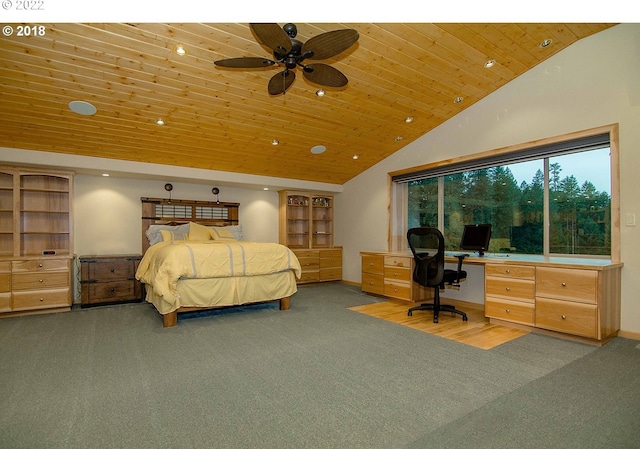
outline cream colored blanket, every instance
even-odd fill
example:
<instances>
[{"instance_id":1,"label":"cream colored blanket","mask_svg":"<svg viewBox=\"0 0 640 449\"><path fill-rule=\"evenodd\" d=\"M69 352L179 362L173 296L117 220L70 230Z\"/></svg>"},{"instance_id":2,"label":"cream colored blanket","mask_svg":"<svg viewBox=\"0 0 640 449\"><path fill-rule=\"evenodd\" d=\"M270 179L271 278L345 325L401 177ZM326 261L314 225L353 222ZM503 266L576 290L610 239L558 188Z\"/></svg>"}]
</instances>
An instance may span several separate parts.
<instances>
[{"instance_id":1,"label":"cream colored blanket","mask_svg":"<svg viewBox=\"0 0 640 449\"><path fill-rule=\"evenodd\" d=\"M142 282L151 286L156 294L171 302L178 300L177 283L179 279L190 278L198 279L224 277L256 276L284 271L293 270L298 279L301 274L301 266L295 254L286 246L274 243L242 242L223 242L210 240L201 242L189 241L175 241L158 243L149 248L142 259L136 273L136 278Z\"/></svg>"}]
</instances>

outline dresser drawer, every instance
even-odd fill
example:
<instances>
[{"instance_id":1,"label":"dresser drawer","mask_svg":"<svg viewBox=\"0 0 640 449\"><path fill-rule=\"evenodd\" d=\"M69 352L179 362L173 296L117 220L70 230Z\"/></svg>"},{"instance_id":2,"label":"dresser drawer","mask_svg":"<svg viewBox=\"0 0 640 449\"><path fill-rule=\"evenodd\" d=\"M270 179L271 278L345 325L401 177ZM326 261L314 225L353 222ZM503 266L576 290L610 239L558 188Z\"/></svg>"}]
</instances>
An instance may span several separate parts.
<instances>
[{"instance_id":1,"label":"dresser drawer","mask_svg":"<svg viewBox=\"0 0 640 449\"><path fill-rule=\"evenodd\" d=\"M32 260L18 260L12 262L12 270L14 273L19 272L30 272L54 270L69 270L70 264L69 259L34 259Z\"/></svg>"},{"instance_id":2,"label":"dresser drawer","mask_svg":"<svg viewBox=\"0 0 640 449\"><path fill-rule=\"evenodd\" d=\"M342 258L342 249L324 249L320 251L319 252L319 257L322 258L336 258L341 260Z\"/></svg>"},{"instance_id":3,"label":"dresser drawer","mask_svg":"<svg viewBox=\"0 0 640 449\"><path fill-rule=\"evenodd\" d=\"M384 266L384 277L386 281L390 280L395 281L402 281L411 282L411 269L398 266L394 267L395 266Z\"/></svg>"},{"instance_id":4,"label":"dresser drawer","mask_svg":"<svg viewBox=\"0 0 640 449\"><path fill-rule=\"evenodd\" d=\"M591 338L599 338L598 334L597 317L597 306L594 304L589 304L567 301L543 298L537 297L536 303L535 323L537 327L548 329Z\"/></svg>"},{"instance_id":5,"label":"dresser drawer","mask_svg":"<svg viewBox=\"0 0 640 449\"><path fill-rule=\"evenodd\" d=\"M535 311L534 303L525 303L501 298L487 297L485 301L485 315L488 317L534 326Z\"/></svg>"},{"instance_id":6,"label":"dresser drawer","mask_svg":"<svg viewBox=\"0 0 640 449\"><path fill-rule=\"evenodd\" d=\"M383 275L384 260L384 256L372 255L362 255L362 272L374 274Z\"/></svg>"},{"instance_id":7,"label":"dresser drawer","mask_svg":"<svg viewBox=\"0 0 640 449\"><path fill-rule=\"evenodd\" d=\"M384 286L384 295L395 298L406 300L411 300L411 291L410 284L406 283L394 282L390 282L385 279Z\"/></svg>"},{"instance_id":8,"label":"dresser drawer","mask_svg":"<svg viewBox=\"0 0 640 449\"><path fill-rule=\"evenodd\" d=\"M318 282L319 280L319 270L306 270L304 268L299 279L298 280L299 283L310 282Z\"/></svg>"},{"instance_id":9,"label":"dresser drawer","mask_svg":"<svg viewBox=\"0 0 640 449\"><path fill-rule=\"evenodd\" d=\"M340 256L334 257L336 256L332 257L321 257L319 260L319 266L321 269L328 268L341 268L342 266L342 259Z\"/></svg>"},{"instance_id":10,"label":"dresser drawer","mask_svg":"<svg viewBox=\"0 0 640 449\"><path fill-rule=\"evenodd\" d=\"M317 257L298 257L301 267L303 271L312 270L318 270L319 268L319 258Z\"/></svg>"},{"instance_id":11,"label":"dresser drawer","mask_svg":"<svg viewBox=\"0 0 640 449\"><path fill-rule=\"evenodd\" d=\"M485 268L485 276L495 276L511 278L534 280L535 276L535 267L531 266L502 264L487 264Z\"/></svg>"},{"instance_id":12,"label":"dresser drawer","mask_svg":"<svg viewBox=\"0 0 640 449\"><path fill-rule=\"evenodd\" d=\"M301 258L319 258L319 252L318 250L298 249L294 249L296 250L292 250L296 256L296 257Z\"/></svg>"},{"instance_id":13,"label":"dresser drawer","mask_svg":"<svg viewBox=\"0 0 640 449\"><path fill-rule=\"evenodd\" d=\"M319 281L338 280L342 279L342 267L335 267L333 268L321 268L319 272Z\"/></svg>"},{"instance_id":14,"label":"dresser drawer","mask_svg":"<svg viewBox=\"0 0 640 449\"><path fill-rule=\"evenodd\" d=\"M568 269L539 267L536 272L536 296L542 296L547 298L566 299L591 303L596 303L597 299L597 272L590 270Z\"/></svg>"},{"instance_id":15,"label":"dresser drawer","mask_svg":"<svg viewBox=\"0 0 640 449\"><path fill-rule=\"evenodd\" d=\"M12 274L12 282L13 290L43 290L57 288L69 287L70 283L70 274L67 272L52 272L28 273L17 272Z\"/></svg>"},{"instance_id":16,"label":"dresser drawer","mask_svg":"<svg viewBox=\"0 0 640 449\"><path fill-rule=\"evenodd\" d=\"M7 272L11 272L11 261L0 261L0 273Z\"/></svg>"},{"instance_id":17,"label":"dresser drawer","mask_svg":"<svg viewBox=\"0 0 640 449\"><path fill-rule=\"evenodd\" d=\"M106 281L116 279L121 279L134 278L135 275L136 265L135 261L119 260L118 261L104 262L92 262L86 264L88 271L88 280L95 280Z\"/></svg>"},{"instance_id":18,"label":"dresser drawer","mask_svg":"<svg viewBox=\"0 0 640 449\"><path fill-rule=\"evenodd\" d=\"M362 273L362 285L361 287L363 291L375 294L384 295L384 277L380 274Z\"/></svg>"},{"instance_id":19,"label":"dresser drawer","mask_svg":"<svg viewBox=\"0 0 640 449\"><path fill-rule=\"evenodd\" d=\"M37 291L14 292L12 301L14 311L62 307L67 307L71 306L71 300L68 287L67 289L57 289Z\"/></svg>"},{"instance_id":20,"label":"dresser drawer","mask_svg":"<svg viewBox=\"0 0 640 449\"><path fill-rule=\"evenodd\" d=\"M531 280L526 280L496 277L487 277L485 287L487 296L497 296L512 300L516 300L533 303L535 299L535 283Z\"/></svg>"},{"instance_id":21,"label":"dresser drawer","mask_svg":"<svg viewBox=\"0 0 640 449\"><path fill-rule=\"evenodd\" d=\"M11 274L9 273L1 273L0 271L0 293L6 292L10 292L11 290Z\"/></svg>"},{"instance_id":22,"label":"dresser drawer","mask_svg":"<svg viewBox=\"0 0 640 449\"><path fill-rule=\"evenodd\" d=\"M10 312L11 310L11 293L0 293L0 312Z\"/></svg>"}]
</instances>

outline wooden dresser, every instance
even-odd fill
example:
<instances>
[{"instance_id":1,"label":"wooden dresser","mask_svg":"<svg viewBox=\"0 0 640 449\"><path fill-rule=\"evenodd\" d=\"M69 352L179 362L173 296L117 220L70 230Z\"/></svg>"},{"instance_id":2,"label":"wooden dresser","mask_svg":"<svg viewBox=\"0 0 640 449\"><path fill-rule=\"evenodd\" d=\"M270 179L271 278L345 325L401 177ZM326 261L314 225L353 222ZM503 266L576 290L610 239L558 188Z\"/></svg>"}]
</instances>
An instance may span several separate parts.
<instances>
[{"instance_id":1,"label":"wooden dresser","mask_svg":"<svg viewBox=\"0 0 640 449\"><path fill-rule=\"evenodd\" d=\"M398 253L361 252L362 264L362 290L365 292L413 302L423 301L433 297L432 289L427 289L412 281L412 277L414 260L412 254Z\"/></svg>"},{"instance_id":2,"label":"wooden dresser","mask_svg":"<svg viewBox=\"0 0 640 449\"><path fill-rule=\"evenodd\" d=\"M73 251L73 221L72 217L73 179L74 174L70 172L44 170L30 167L0 166L0 317L27 314L70 310L72 302L72 263L75 258Z\"/></svg>"},{"instance_id":3,"label":"wooden dresser","mask_svg":"<svg viewBox=\"0 0 640 449\"><path fill-rule=\"evenodd\" d=\"M141 255L124 255L80 256L80 271L81 301L82 307L117 303L141 301L143 297L143 291L142 284L134 277L141 258Z\"/></svg>"}]
</instances>

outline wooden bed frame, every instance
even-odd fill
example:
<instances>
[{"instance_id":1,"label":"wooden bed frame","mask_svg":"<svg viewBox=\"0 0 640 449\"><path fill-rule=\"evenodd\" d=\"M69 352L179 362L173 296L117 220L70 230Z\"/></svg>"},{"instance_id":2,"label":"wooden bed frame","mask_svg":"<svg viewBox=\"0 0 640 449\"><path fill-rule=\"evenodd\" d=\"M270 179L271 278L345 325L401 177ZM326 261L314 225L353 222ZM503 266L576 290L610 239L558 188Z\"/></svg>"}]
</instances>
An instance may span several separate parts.
<instances>
[{"instance_id":1,"label":"wooden bed frame","mask_svg":"<svg viewBox=\"0 0 640 449\"><path fill-rule=\"evenodd\" d=\"M151 225L178 225L192 222L208 226L230 226L239 224L239 203L211 201L168 199L142 197L142 242L143 254L147 251L150 245L146 233ZM279 301L279 310L288 310L290 306L290 296L281 298L269 299L264 301L238 305L203 307L182 307L170 313L163 315L163 327L177 326L178 314L183 312L202 311L223 308L244 306Z\"/></svg>"}]
</instances>

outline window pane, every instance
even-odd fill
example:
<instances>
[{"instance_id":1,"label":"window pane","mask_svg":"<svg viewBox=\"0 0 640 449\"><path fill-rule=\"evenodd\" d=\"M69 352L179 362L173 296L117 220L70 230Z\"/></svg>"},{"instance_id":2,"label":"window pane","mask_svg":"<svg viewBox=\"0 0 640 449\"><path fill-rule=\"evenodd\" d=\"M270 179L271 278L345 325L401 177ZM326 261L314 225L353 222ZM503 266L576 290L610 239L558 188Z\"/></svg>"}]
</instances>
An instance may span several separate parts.
<instances>
[{"instance_id":1,"label":"window pane","mask_svg":"<svg viewBox=\"0 0 640 449\"><path fill-rule=\"evenodd\" d=\"M542 254L543 250L542 224L543 220L543 183L542 160L471 171L444 177L444 233L448 250L458 251L464 225L469 224L492 223L492 236L489 252L513 252L535 254Z\"/></svg>"},{"instance_id":2,"label":"window pane","mask_svg":"<svg viewBox=\"0 0 640 449\"><path fill-rule=\"evenodd\" d=\"M563 254L598 255L611 255L611 244L610 149L598 150L549 158L550 231L549 238L550 253Z\"/></svg>"},{"instance_id":3,"label":"window pane","mask_svg":"<svg viewBox=\"0 0 640 449\"><path fill-rule=\"evenodd\" d=\"M408 229L415 227L427 226L432 227L438 227L438 178L429 178L418 181L413 181L408 183Z\"/></svg>"}]
</instances>

